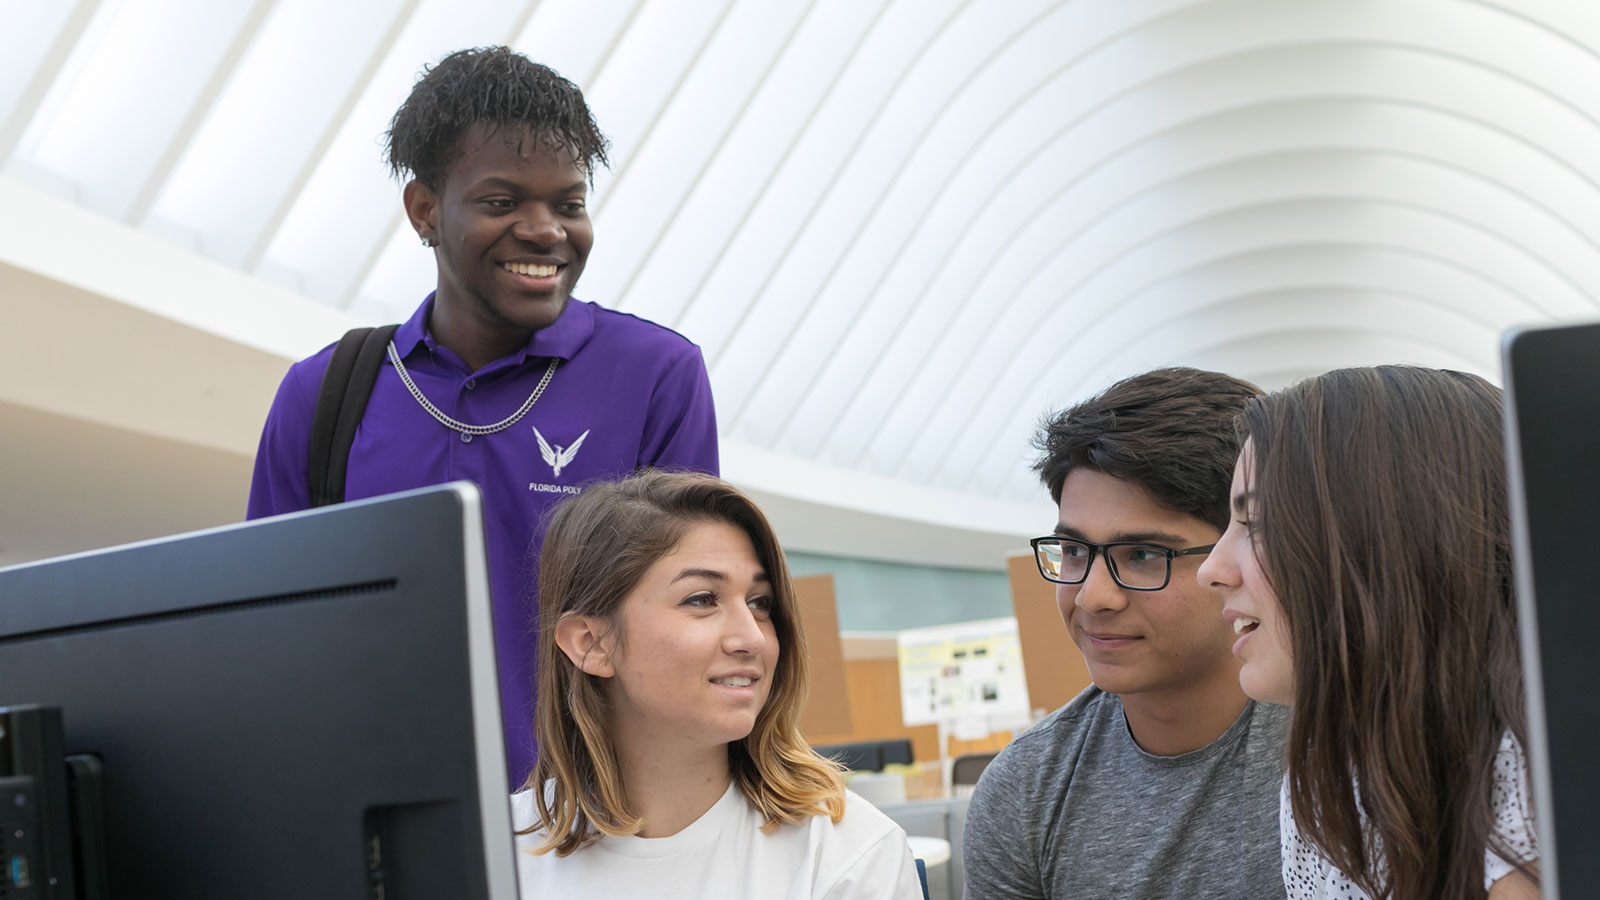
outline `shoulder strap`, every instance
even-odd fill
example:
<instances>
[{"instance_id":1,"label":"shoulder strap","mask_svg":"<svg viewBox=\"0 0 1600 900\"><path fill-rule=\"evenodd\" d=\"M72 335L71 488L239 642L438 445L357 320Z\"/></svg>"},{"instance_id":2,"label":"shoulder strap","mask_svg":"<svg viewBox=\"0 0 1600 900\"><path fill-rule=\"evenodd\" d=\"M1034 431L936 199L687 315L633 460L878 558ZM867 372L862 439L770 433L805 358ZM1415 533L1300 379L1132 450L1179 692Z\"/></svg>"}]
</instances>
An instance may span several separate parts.
<instances>
[{"instance_id":1,"label":"shoulder strap","mask_svg":"<svg viewBox=\"0 0 1600 900\"><path fill-rule=\"evenodd\" d=\"M308 452L308 483L311 507L343 502L349 452L392 336L398 326L388 325L376 328L355 328L346 333L336 347L323 378L313 416Z\"/></svg>"}]
</instances>

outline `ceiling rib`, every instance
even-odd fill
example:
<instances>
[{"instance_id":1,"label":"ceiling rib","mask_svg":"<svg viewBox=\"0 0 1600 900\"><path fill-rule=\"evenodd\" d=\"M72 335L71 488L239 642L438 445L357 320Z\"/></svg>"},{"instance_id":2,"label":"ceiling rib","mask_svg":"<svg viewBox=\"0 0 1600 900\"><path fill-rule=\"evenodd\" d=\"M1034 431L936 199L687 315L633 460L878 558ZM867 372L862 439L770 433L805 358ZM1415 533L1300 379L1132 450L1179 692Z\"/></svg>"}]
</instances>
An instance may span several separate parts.
<instances>
[{"instance_id":1,"label":"ceiling rib","mask_svg":"<svg viewBox=\"0 0 1600 900\"><path fill-rule=\"evenodd\" d=\"M711 167L724 149L731 134L784 56L795 35L815 10L817 0L807 0L806 10L795 19L784 41L785 51L773 54L758 78L754 79L737 112L729 121L729 125L702 157L702 163L687 187L676 199L665 221L670 222L676 221L687 203L695 195ZM628 295L641 272L645 270L666 236L666 229L657 232L633 264L629 273L615 294L619 306ZM618 179L612 182L612 193L621 178L620 173Z\"/></svg>"},{"instance_id":2,"label":"ceiling rib","mask_svg":"<svg viewBox=\"0 0 1600 900\"><path fill-rule=\"evenodd\" d=\"M1200 224L1247 212L1298 205L1304 202L1304 198L1287 198L1282 200L1250 204L1211 213L1179 223L1171 224L1124 248L1108 259L1100 260L1093 270L1060 293L1061 298L1072 297L1101 272L1107 271L1140 249L1180 230L1189 230ZM1478 226L1460 216L1387 198L1315 198L1320 200L1355 201L1370 207L1398 207L1452 221L1512 246L1582 293L1566 274L1550 266L1540 257L1501 234ZM999 355L1009 361L999 373L993 373L989 383L1001 387L1018 379L1014 373L1024 360L1033 358L1021 345ZM1014 402L999 419L1009 422L1019 416L1024 405L1037 399L1030 393L1017 394L1002 389L996 392L1000 396L1014 396ZM1086 330L1088 326L1074 330L1063 346L1056 349L1054 355L1059 359L1070 356L1071 347ZM1052 305L1053 312L1038 332L1055 333L1048 324L1062 315L1070 305L1063 300ZM1120 309L1121 297L1107 303L1098 304L1091 314L1090 323L1096 321L1111 309ZM957 490L968 490L979 469L975 466L970 468L957 486ZM1059 253L1070 252L1070 246L1064 245Z\"/></svg>"},{"instance_id":3,"label":"ceiling rib","mask_svg":"<svg viewBox=\"0 0 1600 900\"><path fill-rule=\"evenodd\" d=\"M377 239L373 241L363 261L356 274L349 283L349 287L343 292L337 307L344 310L350 310L377 264L398 230L403 227L408 220L403 210L395 210L389 216L384 227L379 231Z\"/></svg>"},{"instance_id":4,"label":"ceiling rib","mask_svg":"<svg viewBox=\"0 0 1600 900\"><path fill-rule=\"evenodd\" d=\"M1242 252L1212 256L1168 273L1144 289L1151 290L1165 284L1178 283L1202 270L1231 262L1257 257L1269 259L1290 251L1311 250L1346 251L1372 251L1419 259L1460 272L1465 276L1493 286L1500 292L1516 299L1530 310L1537 308L1530 299L1492 276L1470 268L1460 261L1387 243L1315 242L1297 242L1258 246ZM910 442L893 472L896 477L905 477L909 453L915 449L915 442ZM1049 377L1039 376L1034 379L1042 383L1060 386L1064 380L1052 373ZM1103 385L1083 384L1067 388L1082 395ZM1101 357L1107 357L1121 350L1121 346L1104 350ZM1448 306L1446 302L1433 299L1439 306ZM1234 372L1242 377L1248 377L1244 372ZM1500 327L1505 323L1499 322L1493 327ZM1380 287L1387 292L1394 288Z\"/></svg>"},{"instance_id":5,"label":"ceiling rib","mask_svg":"<svg viewBox=\"0 0 1600 900\"><path fill-rule=\"evenodd\" d=\"M259 34L263 23L277 4L277 0L257 0L236 32L226 51L192 104L182 123L166 142L165 148L121 218L125 223L137 227L143 224L161 191L170 178L183 154L213 108L218 98Z\"/></svg>"},{"instance_id":6,"label":"ceiling rib","mask_svg":"<svg viewBox=\"0 0 1600 900\"><path fill-rule=\"evenodd\" d=\"M695 51L678 74L676 81L659 106L653 111L647 124L638 136L635 146L641 148L645 146L672 100L681 90L684 83L692 72L708 46L725 24L734 0L726 0L712 25L706 32ZM631 163L631 157L621 162L609 184L608 192L615 195L617 186L625 179ZM598 218L603 212L603 198L599 198L602 202L593 212L593 217ZM626 31L619 29L619 34Z\"/></svg>"},{"instance_id":7,"label":"ceiling rib","mask_svg":"<svg viewBox=\"0 0 1600 900\"><path fill-rule=\"evenodd\" d=\"M1528 23L1552 38L1575 47L1596 61L1600 63L1600 51L1578 36L1561 30L1542 18L1532 15L1529 11L1489 0L1463 0L1468 3L1490 9L1511 18ZM1582 9L1592 14L1588 16L1572 15L1572 24L1583 24L1589 27L1596 40L1600 42L1600 21L1592 16L1593 8L1583 4L1572 4L1564 0L1549 5L1549 9L1569 12Z\"/></svg>"},{"instance_id":8,"label":"ceiling rib","mask_svg":"<svg viewBox=\"0 0 1600 900\"><path fill-rule=\"evenodd\" d=\"M1190 10L1178 9L1155 16L1146 21L1133 23L1123 22L1118 30L1092 42L1086 50L1064 63L1042 78L1010 105L997 119L1001 121L1014 114L1035 94L1081 61L1109 44L1158 22L1184 14ZM1086 111L1049 138L1039 143L1039 150L1025 158L1006 175L995 179L996 183L1005 183L1018 172L1026 168L1043 149L1054 144L1058 136L1127 94L1147 86L1146 82L1131 87L1108 98ZM836 404L835 414L824 430L823 445L837 432L850 408L850 403ZM852 464L858 464L888 417L876 417L872 436L855 456ZM883 363L887 355L879 353L857 385L865 385ZM979 144L971 146L953 171L959 172L983 145ZM913 235L908 235L895 255L896 260L912 242ZM884 269L879 284L891 274L892 265ZM864 303L855 314L856 320L867 310ZM878 285L869 296L868 303L876 296ZM913 380L908 379L901 390L908 389ZM931 277L925 280L924 284L936 280ZM924 219L918 227L927 227ZM822 386L818 384L813 390L820 390ZM948 259L940 269L949 264Z\"/></svg>"},{"instance_id":9,"label":"ceiling rib","mask_svg":"<svg viewBox=\"0 0 1600 900\"><path fill-rule=\"evenodd\" d=\"M748 302L741 307L728 333L727 346L737 344L738 336L781 267L783 260L787 259L803 233L803 227L792 230L782 252L768 269ZM909 59L917 60L923 57L931 44L949 28L963 7L958 6L952 8L945 20L929 33L927 38ZM849 150L843 155L832 173L822 181L830 184L837 181L842 170L857 153L869 132L865 129L856 135ZM914 61L900 71L878 105L873 120L882 114L883 109L905 84L914 65ZM825 192L817 192L810 206L797 219L803 223L811 220L825 197ZM706 354L708 369L715 369L722 356L722 350L716 347ZM804 132L797 132L797 142ZM714 264L707 272L716 269Z\"/></svg>"},{"instance_id":10,"label":"ceiling rib","mask_svg":"<svg viewBox=\"0 0 1600 900\"><path fill-rule=\"evenodd\" d=\"M1289 282L1275 282L1268 286L1239 291L1219 287L1197 301L1193 307L1179 314L1180 318L1189 317L1198 310L1212 311L1240 301L1276 297L1290 298L1301 295L1323 292L1341 292L1399 297L1435 308L1440 321L1456 320L1492 333L1501 324L1438 297L1381 283L1320 281L1314 282ZM1138 309L1140 298L1157 292L1167 286L1178 286L1193 278L1199 270L1213 268L1218 264L1263 254L1253 252L1211 259L1172 274L1128 297L1127 308ZM1140 339L1115 346L1100 344L1088 353L1072 357L1073 363L1082 371L1094 371L1108 366L1114 358ZM1373 244L1372 249L1390 250L1390 246ZM1050 384L1062 384L1060 379L1048 380Z\"/></svg>"},{"instance_id":11,"label":"ceiling rib","mask_svg":"<svg viewBox=\"0 0 1600 900\"><path fill-rule=\"evenodd\" d=\"M1100 41L1096 41L1091 48L1058 66L1031 85L993 119L993 123L1002 123L1014 115L1030 100L1104 42L1117 39L1142 25L1129 25ZM928 225L925 215L905 236L871 288L864 294L866 302L857 306L851 313L851 325L859 321L876 297L900 260ZM821 431L818 446L825 446L840 426L847 412L858 399L860 388L867 384L882 364L885 355L878 354L857 383L857 389L847 401L835 405L835 414ZM950 170L952 180L974 160L985 145L982 140L968 145L961 158ZM847 324L829 352L837 351L851 330ZM1031 154L1008 173L1013 175L1024 168L1037 154ZM798 406L806 404L819 385L801 397ZM937 271L943 271L955 255L948 255ZM1030 27L1060 7L1056 7L1029 23ZM921 282L925 285L937 281L937 275L931 275ZM1009 177L1003 175L993 180L1000 184L1005 184ZM878 417L874 437L885 418ZM913 295L920 296L920 291L912 291ZM1040 148L1052 142L1047 140Z\"/></svg>"},{"instance_id":12,"label":"ceiling rib","mask_svg":"<svg viewBox=\"0 0 1600 900\"><path fill-rule=\"evenodd\" d=\"M1403 302L1414 308L1426 308L1430 323L1441 326L1417 338L1452 353L1461 350L1433 336L1441 331L1470 330L1481 332L1490 344L1500 325L1461 310L1435 296L1382 285L1326 283L1314 284L1296 282L1237 292L1221 286L1186 308L1113 348L1101 343L1096 354L1062 355L1038 373L1045 385L1102 384L1104 380L1093 376L1117 369L1117 357L1130 353L1136 358L1174 359L1173 353L1142 353L1141 348L1175 339L1183 345L1182 354L1196 351L1195 336L1218 330L1207 325L1234 314L1238 308L1269 309L1293 309L1303 298L1342 295L1365 298L1383 298L1386 308L1393 309L1395 303ZM1149 308L1151 302L1132 296L1125 307L1132 312ZM1353 320L1340 308L1338 326L1349 329ZM1303 308L1295 313L1303 318Z\"/></svg>"},{"instance_id":13,"label":"ceiling rib","mask_svg":"<svg viewBox=\"0 0 1600 900\"><path fill-rule=\"evenodd\" d=\"M765 196L776 178L784 169L804 135L808 133L825 100L838 89L845 67L836 68L827 87L818 95L819 99L807 113L805 120L781 155L769 169L760 186L751 194L752 200L745 206L730 233L736 235L742 232L761 198ZM671 324L675 328L683 321L702 295L707 282L720 265L729 245L725 244L709 262L688 294L688 299ZM853 58L867 39L878 26L889 7L889 3L882 3L874 15L857 34L849 55ZM739 328L736 324L731 333Z\"/></svg>"},{"instance_id":14,"label":"ceiling rib","mask_svg":"<svg viewBox=\"0 0 1600 900\"><path fill-rule=\"evenodd\" d=\"M375 74L422 0L405 0L392 17L383 37L377 42L365 63L346 92L343 101L330 118L291 182L286 186L276 206L260 227L255 240L239 266L246 271L256 272L272 242L361 98L370 87Z\"/></svg>"},{"instance_id":15,"label":"ceiling rib","mask_svg":"<svg viewBox=\"0 0 1600 900\"><path fill-rule=\"evenodd\" d=\"M1237 253L1224 253L1224 255L1216 255L1216 253L1208 253L1205 259L1191 263L1165 275L1165 277L1172 277L1177 274L1210 264L1219 259L1237 255ZM907 473L904 467L910 454L915 451L915 445L919 444L927 439L926 434L926 428L917 428L917 436L912 444L907 444L904 452L901 457L901 463L896 471L903 476ZM1411 251L1410 248L1401 247L1392 243L1374 243L1373 247L1384 248L1395 253L1405 253L1405 250L1420 256L1426 256L1426 253L1419 253L1419 251ZM1523 300L1523 303L1530 303L1530 307L1535 305L1526 296L1508 287L1502 287L1502 290ZM1082 286L1082 279L1066 290L1061 291L1061 296L1067 296L1074 295ZM999 357L1002 359L1014 360L1019 355L1012 351L1011 354L998 354L998 352L993 352L986 356ZM1267 207L1287 207L1294 204L1292 199L1287 202L1270 203L1270 205L1261 205L1262 208ZM1500 283L1490 275L1484 275L1480 274L1486 282L1495 283ZM1195 219L1198 223L1205 223L1206 219L1211 218L1216 218L1216 216L1203 216L1203 218ZM927 423L939 416L925 416L922 423ZM1046 306L1052 306L1056 309L1061 309L1061 304L1058 300L1054 304L1046 304ZM1466 264L1459 263L1451 259L1450 263L1457 267L1466 267ZM1332 239L1314 243L1348 243L1346 242L1335 242ZM1283 247L1279 242L1272 246L1272 250L1276 250ZM1293 247L1301 247L1308 242L1296 242ZM1005 381L1002 375L1002 378L990 378L990 381ZM1034 271L1041 271L1047 264L1043 264ZM1015 366L1014 362L1008 362L1007 369ZM1005 415L1014 415L1014 408ZM1058 250L1058 253L1063 253L1067 250ZM1048 331L1048 328L1039 328L1043 331ZM956 414L947 412L946 415L954 415ZM978 354L973 355L978 357Z\"/></svg>"},{"instance_id":16,"label":"ceiling rib","mask_svg":"<svg viewBox=\"0 0 1600 900\"><path fill-rule=\"evenodd\" d=\"M1354 328L1298 326L1278 329L1268 329L1243 337L1230 336L1188 348L1184 362L1209 366L1208 357L1246 357L1248 353L1301 337L1312 337L1319 346L1331 348L1355 346L1375 339L1383 343L1403 344L1429 351L1427 363L1470 372L1483 370L1482 361L1462 352L1462 348L1438 343L1417 335L1388 333L1380 335ZM958 487L946 488L991 496L1001 492L1021 496L1019 492L1007 490L1008 485L1018 488L1029 478L1026 472L1014 471L1011 476L994 474L1003 467L993 465L997 458L1013 451L1000 442L989 454L979 458ZM1007 435L1031 432L1033 421L1011 417L997 433ZM1390 361L1405 359L1416 361L1416 357L1408 355L1390 357ZM1254 381L1237 370L1230 373ZM1352 361L1349 365L1372 364ZM1330 355L1339 356L1339 351L1331 350Z\"/></svg>"},{"instance_id":17,"label":"ceiling rib","mask_svg":"<svg viewBox=\"0 0 1600 900\"><path fill-rule=\"evenodd\" d=\"M531 2L526 2L522 11L516 18L502 43L508 45L514 41L525 31L541 4L542 0L531 0Z\"/></svg>"},{"instance_id":18,"label":"ceiling rib","mask_svg":"<svg viewBox=\"0 0 1600 900\"><path fill-rule=\"evenodd\" d=\"M1181 230L1190 230L1197 224L1265 209L1310 203L1356 203L1368 208L1394 207L1453 222L1508 246L1567 284L1577 295L1594 300L1582 286L1536 251L1506 234L1479 225L1471 219L1452 212L1388 197L1338 196L1293 196L1222 209L1176 223L1168 223L1162 230L1148 232L1138 241L1121 248L1116 254L1098 261L1098 265L1061 293L1064 302L1052 305L1058 318L1066 298L1080 291L1094 279L1140 250ZM1063 355L1069 352L1082 334L1112 310L1119 308L1125 297L1119 297L1116 302L1099 305L1060 349ZM1545 315L1553 315L1535 300L1506 287L1507 292L1517 296ZM1064 242L1058 246L1057 254L1071 251L1070 243ZM1016 351L1002 354L1007 359L1018 359Z\"/></svg>"},{"instance_id":19,"label":"ceiling rib","mask_svg":"<svg viewBox=\"0 0 1600 900\"><path fill-rule=\"evenodd\" d=\"M611 39L597 61L592 72L588 73L579 84L594 84L605 71L616 51L626 35L633 27L645 0L635 0L627 15L622 19L618 27L614 30Z\"/></svg>"},{"instance_id":20,"label":"ceiling rib","mask_svg":"<svg viewBox=\"0 0 1600 900\"><path fill-rule=\"evenodd\" d=\"M1141 185L1139 190L1104 208L1096 216L1058 243L1056 253L1071 246L1076 240L1111 216L1138 200L1161 192L1180 182L1210 175L1242 165L1257 165L1279 159L1338 153L1344 156L1390 156L1412 160L1456 172L1495 187L1528 204L1557 222L1578 240L1600 255L1600 244L1580 227L1549 207L1485 174L1447 161L1411 154L1359 148L1320 148L1295 149L1235 157L1180 173L1162 181ZM1539 258L1546 268L1559 275L1564 271L1550 264L1531 249L1510 241L1526 254ZM1054 252L1045 257L1022 282L1029 282L1053 258ZM1376 205L1384 200L1341 195L1338 199L1367 200ZM1040 206L1041 210L1051 208L1059 195L1059 191ZM1580 285L1569 277L1568 282L1576 291L1583 293ZM1471 224L1467 219L1451 216L1464 224ZM1500 238L1499 232L1485 232ZM868 446L875 437L875 433L864 446Z\"/></svg>"},{"instance_id":21,"label":"ceiling rib","mask_svg":"<svg viewBox=\"0 0 1600 900\"><path fill-rule=\"evenodd\" d=\"M1030 227L1066 193L1091 177L1108 163L1134 146L1153 140L1188 123L1235 113L1242 109L1295 103L1314 98L1295 98L1263 104L1250 104L1222 109L1190 120L1172 123L1130 145L1109 151L1094 163L1079 170L1058 190L1042 200L1028 216L1022 217L1005 242L1009 244ZM1553 155L1549 148L1542 147L1517 134L1496 124L1449 108L1428 106L1408 101L1374 96L1365 100L1426 109L1501 133L1533 149L1592 185L1600 194L1600 185L1580 169ZM1040 142L1039 149L1008 172L1001 182L1014 178L1036 159L1037 154L1054 145L1061 135L1082 123L1094 112L1104 108L1109 100L1070 122ZM907 458L922 436L922 432L933 420L924 416L902 445L902 454L890 468L895 472L903 471ZM1103 215L1088 222L1073 234L1064 236L1058 247L1070 245L1098 223ZM1001 300L1003 306L995 312L995 319L1002 317L1019 298L1013 294ZM1051 254L1046 254L1023 281L1031 280L1046 265ZM920 381L914 378L906 380L897 403ZM885 416L878 420L873 437L862 447L869 447L887 420ZM963 370L952 376L953 381L973 376L971 371ZM1194 67L1187 66L1171 74L1182 74ZM930 354L930 358L951 358L945 354ZM960 358L968 359L967 367L971 365L970 355L956 354ZM1127 92L1119 92L1118 98Z\"/></svg>"},{"instance_id":22,"label":"ceiling rib","mask_svg":"<svg viewBox=\"0 0 1600 900\"><path fill-rule=\"evenodd\" d=\"M26 129L99 7L99 0L79 0L58 33L56 38L8 117L0 128L0 162L10 158Z\"/></svg>"},{"instance_id":23,"label":"ceiling rib","mask_svg":"<svg viewBox=\"0 0 1600 900\"><path fill-rule=\"evenodd\" d=\"M1394 42L1394 46L1401 47L1408 50L1431 54L1466 63L1488 70L1498 75L1520 83L1529 88L1554 99L1586 119L1593 119L1585 111L1575 106L1564 98L1547 91L1541 86L1530 82L1514 74L1459 55L1439 51L1429 48ZM1526 139L1518 137L1515 133L1490 122L1480 122L1486 126L1505 133L1526 143ZM1560 164L1592 183L1592 179L1576 167L1562 160L1557 160ZM1263 49L1269 52L1280 52L1285 45L1278 44ZM1185 68L1192 68L1196 65L1204 65L1208 61L1202 61ZM1452 110L1441 110L1449 114L1462 115ZM1161 77L1171 77L1173 73L1166 73ZM1356 42L1370 45L1373 41ZM1134 90L1144 85L1139 85L1129 89ZM1041 144L1041 148L1048 146L1047 142ZM880 427L885 420L880 418L879 423ZM1318 41L1313 43L1331 43L1326 41Z\"/></svg>"},{"instance_id":24,"label":"ceiling rib","mask_svg":"<svg viewBox=\"0 0 1600 900\"><path fill-rule=\"evenodd\" d=\"M1037 141L1035 151L1022 158L1007 172L995 181L1000 184L1008 183L1037 160L1040 155L1077 127L1117 102L1160 81L1212 63L1215 57L1182 66L1175 70L1127 86L1083 110L1052 133ZM1155 22L1181 15L1184 10L1176 10L1135 26L1128 26L1092 43L1087 50L1058 67L1033 90L1037 91L1107 45ZM1105 156L1081 170L1058 191L1051 199L1082 182L1121 153L1148 140L1153 140L1170 129L1186 123L1177 123ZM1050 206L1050 202L1038 205L1033 213L1013 229L1012 236L1019 234ZM1031 93L1007 108L1006 115L1015 114L1025 103ZM880 417L874 427L874 439L888 417ZM901 390L903 394L916 380L908 380ZM1013 298L1008 297L1004 302L1009 306ZM870 446L871 438L864 446Z\"/></svg>"},{"instance_id":25,"label":"ceiling rib","mask_svg":"<svg viewBox=\"0 0 1600 900\"><path fill-rule=\"evenodd\" d=\"M856 224L850 236L843 244L846 249L855 246L863 232L872 224L885 202L908 171L907 161L915 156L929 136L941 123L950 105L947 99L962 95L998 59L1004 55L1021 35L1060 8L1059 2L1040 11L999 40L987 56L975 62L960 83L952 87L939 114L931 116L918 135L905 143L903 153L893 175L882 182L877 195ZM778 366L770 364L760 372L752 385L729 417L729 426L736 428L742 421L745 411L758 401L760 393ZM799 331L812 316L830 280L820 280L803 303L794 331ZM849 315L849 322L819 355L822 360L830 359L842 342L849 326L859 320L865 304L856 304ZM879 276L871 289L863 295L869 303L907 245L909 236L889 261L881 267ZM796 405L803 405L809 392L800 395ZM975 139L967 151L981 144L981 139ZM773 355L774 362L782 356L781 352ZM914 63L907 67L908 71L917 67ZM917 233L914 226L907 235Z\"/></svg>"}]
</instances>

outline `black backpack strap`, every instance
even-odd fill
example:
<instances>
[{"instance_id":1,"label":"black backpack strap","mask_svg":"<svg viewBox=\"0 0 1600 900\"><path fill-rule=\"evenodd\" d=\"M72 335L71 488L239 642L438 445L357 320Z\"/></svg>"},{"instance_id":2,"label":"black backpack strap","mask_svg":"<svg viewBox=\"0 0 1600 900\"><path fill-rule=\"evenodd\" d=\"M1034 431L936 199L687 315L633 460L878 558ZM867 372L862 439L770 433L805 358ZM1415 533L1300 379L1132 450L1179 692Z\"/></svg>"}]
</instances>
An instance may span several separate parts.
<instances>
[{"instance_id":1,"label":"black backpack strap","mask_svg":"<svg viewBox=\"0 0 1600 900\"><path fill-rule=\"evenodd\" d=\"M308 484L311 507L343 502L349 453L392 336L398 325L388 326L352 329L341 338L325 371L313 416L308 452Z\"/></svg>"}]
</instances>

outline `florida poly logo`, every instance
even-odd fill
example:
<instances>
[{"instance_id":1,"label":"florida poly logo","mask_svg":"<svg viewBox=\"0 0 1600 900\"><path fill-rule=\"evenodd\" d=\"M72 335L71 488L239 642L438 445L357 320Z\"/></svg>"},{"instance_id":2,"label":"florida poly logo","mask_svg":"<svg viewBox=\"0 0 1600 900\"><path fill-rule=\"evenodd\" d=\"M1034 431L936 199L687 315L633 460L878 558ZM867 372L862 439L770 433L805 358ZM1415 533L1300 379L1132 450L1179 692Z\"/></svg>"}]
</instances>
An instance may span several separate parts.
<instances>
[{"instance_id":1,"label":"florida poly logo","mask_svg":"<svg viewBox=\"0 0 1600 900\"><path fill-rule=\"evenodd\" d=\"M585 430L578 438L565 448L549 443L534 425L533 430L539 445L541 454L545 462L553 467L553 477L559 477L563 468L571 463L588 434L590 430Z\"/></svg>"}]
</instances>

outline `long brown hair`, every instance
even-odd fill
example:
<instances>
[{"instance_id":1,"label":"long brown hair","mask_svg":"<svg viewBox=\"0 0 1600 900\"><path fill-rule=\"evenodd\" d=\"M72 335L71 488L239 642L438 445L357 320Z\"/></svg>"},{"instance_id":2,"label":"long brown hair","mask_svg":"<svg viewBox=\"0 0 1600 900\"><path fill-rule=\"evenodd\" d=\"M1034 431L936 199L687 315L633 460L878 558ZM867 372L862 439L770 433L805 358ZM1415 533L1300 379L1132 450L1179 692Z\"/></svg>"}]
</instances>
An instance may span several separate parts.
<instances>
[{"instance_id":1,"label":"long brown hair","mask_svg":"<svg viewBox=\"0 0 1600 900\"><path fill-rule=\"evenodd\" d=\"M770 692L749 736L728 746L730 774L749 802L766 817L766 829L825 813L837 822L844 812L844 786L837 766L815 753L799 733L798 722L808 691L808 657L793 585L781 550L765 516L748 497L719 479L699 474L648 471L615 483L596 483L558 508L549 523L540 557L539 676L535 722L540 755L525 787L533 792L540 819L522 834L543 828L547 835L537 851L565 856L604 835L635 835L645 824L628 803L609 732L606 680L583 672L555 645L555 624L568 613L616 621L622 601L657 561L671 552L692 525L723 521L746 532L773 587L772 619L781 651Z\"/></svg>"},{"instance_id":2,"label":"long brown hair","mask_svg":"<svg viewBox=\"0 0 1600 900\"><path fill-rule=\"evenodd\" d=\"M1287 747L1288 791L1295 822L1305 838L1370 897L1412 900L1482 898L1485 848L1515 860L1494 835L1492 801L1495 757L1506 730L1525 743L1524 700L1513 592L1500 391L1479 377L1458 372L1389 366L1332 371L1249 403L1242 421L1253 451L1255 506L1262 568L1287 622L1293 655L1294 709Z\"/></svg>"}]
</instances>

